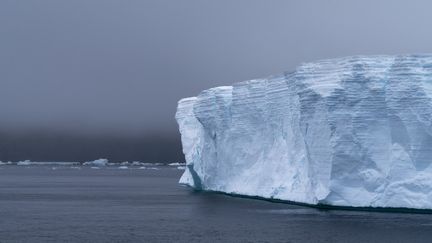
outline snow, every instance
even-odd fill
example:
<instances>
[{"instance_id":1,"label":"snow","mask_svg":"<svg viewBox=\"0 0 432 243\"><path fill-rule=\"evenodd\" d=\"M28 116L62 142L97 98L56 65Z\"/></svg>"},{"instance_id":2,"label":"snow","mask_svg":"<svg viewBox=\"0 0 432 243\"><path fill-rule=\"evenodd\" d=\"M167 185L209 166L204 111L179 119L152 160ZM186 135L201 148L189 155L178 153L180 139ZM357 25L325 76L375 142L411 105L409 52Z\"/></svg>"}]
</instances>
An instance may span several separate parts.
<instances>
[{"instance_id":1,"label":"snow","mask_svg":"<svg viewBox=\"0 0 432 243\"><path fill-rule=\"evenodd\" d=\"M400 55L396 56L358 56L326 60L303 64L292 72L260 79L236 83L232 86L218 87L203 91L198 96L180 100L176 114L186 161L186 169L179 182L198 189L284 200L315 205L366 207L395 207L432 209L432 55Z\"/></svg>"},{"instance_id":2,"label":"snow","mask_svg":"<svg viewBox=\"0 0 432 243\"><path fill-rule=\"evenodd\" d=\"M106 166L108 164L108 160L106 159L99 159L92 161L84 162L83 165L98 166Z\"/></svg>"}]
</instances>

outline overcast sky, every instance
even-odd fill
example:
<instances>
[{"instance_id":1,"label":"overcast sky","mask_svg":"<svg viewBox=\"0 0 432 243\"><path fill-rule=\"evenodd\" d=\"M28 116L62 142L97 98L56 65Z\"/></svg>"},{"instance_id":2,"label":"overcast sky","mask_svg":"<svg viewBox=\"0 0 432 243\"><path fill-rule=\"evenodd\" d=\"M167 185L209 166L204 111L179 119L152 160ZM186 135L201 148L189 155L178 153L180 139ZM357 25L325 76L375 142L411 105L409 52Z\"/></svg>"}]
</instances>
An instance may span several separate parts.
<instances>
[{"instance_id":1,"label":"overcast sky","mask_svg":"<svg viewBox=\"0 0 432 243\"><path fill-rule=\"evenodd\" d=\"M156 0L152 1L138 0L43 0L33 1L1 0L0 7L0 129L42 127L59 130L98 131L107 132L166 131L175 132L177 127L173 118L179 98L197 95L203 89L292 70L300 63L319 59L360 54L388 54L432 52L432 4L428 1L380 1L376 0L348 1L319 0L315 1L252 1Z\"/></svg>"}]
</instances>

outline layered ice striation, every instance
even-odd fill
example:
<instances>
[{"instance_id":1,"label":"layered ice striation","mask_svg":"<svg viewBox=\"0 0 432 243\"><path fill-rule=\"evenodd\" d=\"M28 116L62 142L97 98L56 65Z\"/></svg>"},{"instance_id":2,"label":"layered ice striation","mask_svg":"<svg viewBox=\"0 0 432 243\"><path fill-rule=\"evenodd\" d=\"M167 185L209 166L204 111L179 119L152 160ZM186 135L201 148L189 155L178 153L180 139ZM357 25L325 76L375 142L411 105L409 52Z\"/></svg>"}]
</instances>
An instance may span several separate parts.
<instances>
[{"instance_id":1,"label":"layered ice striation","mask_svg":"<svg viewBox=\"0 0 432 243\"><path fill-rule=\"evenodd\" d=\"M432 209L432 55L401 55L397 56L359 56L334 59L302 64L295 71L267 78L236 83L232 86L212 88L204 91L196 97L179 100L176 117L181 131L183 149L187 163L185 171L179 182L198 189L284 200L309 204L362 207L386 207Z\"/></svg>"}]
</instances>

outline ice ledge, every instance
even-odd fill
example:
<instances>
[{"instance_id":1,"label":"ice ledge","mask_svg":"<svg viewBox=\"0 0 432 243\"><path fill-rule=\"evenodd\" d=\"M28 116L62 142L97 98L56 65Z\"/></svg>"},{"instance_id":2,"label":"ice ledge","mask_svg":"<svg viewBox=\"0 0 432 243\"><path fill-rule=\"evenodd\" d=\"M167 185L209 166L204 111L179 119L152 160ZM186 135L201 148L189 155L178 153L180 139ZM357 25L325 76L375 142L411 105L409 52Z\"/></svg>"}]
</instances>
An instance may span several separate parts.
<instances>
[{"instance_id":1,"label":"ice ledge","mask_svg":"<svg viewBox=\"0 0 432 243\"><path fill-rule=\"evenodd\" d=\"M377 56L358 56L327 60L303 64L293 72L258 80L245 81L229 86L214 88L204 91L197 97L182 99L179 103L176 118L179 124L187 167L180 182L200 189L249 196L291 201L300 203L350 207L381 207L432 209L432 64L432 55Z\"/></svg>"}]
</instances>

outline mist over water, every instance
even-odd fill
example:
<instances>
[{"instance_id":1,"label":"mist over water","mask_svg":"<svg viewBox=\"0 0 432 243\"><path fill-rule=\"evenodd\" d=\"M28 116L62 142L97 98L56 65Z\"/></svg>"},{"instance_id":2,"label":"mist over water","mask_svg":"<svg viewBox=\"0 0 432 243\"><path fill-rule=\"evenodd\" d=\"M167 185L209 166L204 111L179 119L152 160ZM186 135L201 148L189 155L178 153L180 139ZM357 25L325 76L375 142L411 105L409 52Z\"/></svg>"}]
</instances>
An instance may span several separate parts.
<instances>
[{"instance_id":1,"label":"mist over water","mask_svg":"<svg viewBox=\"0 0 432 243\"><path fill-rule=\"evenodd\" d=\"M196 95L204 89L293 70L300 63L326 58L363 54L431 53L432 34L428 31L432 18L430 11L431 3L425 0L409 1L299 1L273 1L269 2L244 0L234 1L200 1L196 0L174 1L163 0L151 1L127 1L95 0L57 1L53 0L31 1L7 1L0 1L0 130L7 133L1 138L0 159L57 159L90 158L105 152L104 157L155 159L181 157L181 152L166 152L179 148L174 115L178 99ZM158 145L146 148L159 132L164 139L156 139ZM133 147L140 151L131 152Z\"/></svg>"},{"instance_id":2,"label":"mist over water","mask_svg":"<svg viewBox=\"0 0 432 243\"><path fill-rule=\"evenodd\" d=\"M100 158L106 158L113 162L132 161L168 163L184 161L181 149L180 137L176 134L167 132L127 134L113 133L94 133L72 132L44 130L33 130L27 129L20 132L14 131L0 131L0 161L20 161L29 159L35 161L88 161Z\"/></svg>"}]
</instances>

